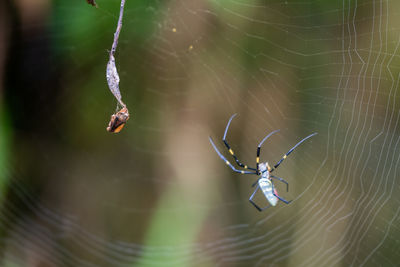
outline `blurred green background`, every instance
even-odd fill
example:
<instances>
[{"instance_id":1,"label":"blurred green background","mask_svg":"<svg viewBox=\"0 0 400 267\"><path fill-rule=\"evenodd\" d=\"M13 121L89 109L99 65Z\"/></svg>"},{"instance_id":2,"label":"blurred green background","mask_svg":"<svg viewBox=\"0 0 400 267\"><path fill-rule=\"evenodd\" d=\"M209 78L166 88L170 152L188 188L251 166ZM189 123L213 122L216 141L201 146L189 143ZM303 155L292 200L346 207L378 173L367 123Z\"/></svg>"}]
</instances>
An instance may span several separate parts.
<instances>
[{"instance_id":1,"label":"blurred green background","mask_svg":"<svg viewBox=\"0 0 400 267\"><path fill-rule=\"evenodd\" d=\"M97 0L98 9L87 4L85 0L6 0L0 4L0 225L1 266L360 266L398 266L400 261L399 158L399 36L398 1L293 1L214 0L134 1L127 0L116 58L122 97L132 117L120 134L110 134L105 130L111 115L115 112L116 102L106 85L105 70L117 21L120 2L116 0ZM290 183L289 193L281 183L276 183L277 190L287 199L295 200L289 205L282 203L259 214L248 201L257 177L233 173L216 154L207 138L211 135L225 155L229 156L221 141L226 123L233 113L238 113L228 133L228 140L242 162L254 167L257 144L266 134L278 128L282 131L263 145L261 160L273 164L298 141L312 132L320 133L303 144L275 172ZM261 194L255 198L261 207L268 204Z\"/></svg>"}]
</instances>

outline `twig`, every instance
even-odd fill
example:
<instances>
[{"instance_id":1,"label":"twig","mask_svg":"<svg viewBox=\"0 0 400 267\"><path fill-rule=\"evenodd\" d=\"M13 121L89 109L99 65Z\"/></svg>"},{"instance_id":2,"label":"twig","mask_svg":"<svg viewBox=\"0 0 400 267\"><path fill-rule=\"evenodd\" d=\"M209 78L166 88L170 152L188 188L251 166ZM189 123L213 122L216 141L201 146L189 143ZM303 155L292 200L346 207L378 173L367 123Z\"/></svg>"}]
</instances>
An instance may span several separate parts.
<instances>
[{"instance_id":1,"label":"twig","mask_svg":"<svg viewBox=\"0 0 400 267\"><path fill-rule=\"evenodd\" d=\"M118 22L117 28L114 34L114 38L111 50L109 56L109 60L107 65L106 74L108 85L110 90L116 98L120 104L124 107L126 107L126 106L122 101L120 92L119 87L119 83L120 79L116 68L114 55L118 44L119 35L122 27L122 21L124 8L125 0L121 0L120 12Z\"/></svg>"},{"instance_id":2,"label":"twig","mask_svg":"<svg viewBox=\"0 0 400 267\"><path fill-rule=\"evenodd\" d=\"M110 52L110 56L114 54L116 50L118 43L119 36L122 26L123 11L124 11L125 0L121 0L120 12L118 22L117 28L115 33L114 34L114 40L112 46L112 48Z\"/></svg>"},{"instance_id":3,"label":"twig","mask_svg":"<svg viewBox=\"0 0 400 267\"><path fill-rule=\"evenodd\" d=\"M116 133L120 132L126 123L129 118L129 112L126 107L125 103L123 103L119 88L119 83L120 79L116 68L114 55L118 44L119 35L122 27L122 22L125 0L121 0L120 12L119 16L118 23L116 30L114 34L114 38L111 50L109 54L109 60L107 64L106 73L107 82L110 90L115 97L118 101L121 106L122 104L122 109L116 113L112 115L108 126L107 131L111 132Z\"/></svg>"}]
</instances>

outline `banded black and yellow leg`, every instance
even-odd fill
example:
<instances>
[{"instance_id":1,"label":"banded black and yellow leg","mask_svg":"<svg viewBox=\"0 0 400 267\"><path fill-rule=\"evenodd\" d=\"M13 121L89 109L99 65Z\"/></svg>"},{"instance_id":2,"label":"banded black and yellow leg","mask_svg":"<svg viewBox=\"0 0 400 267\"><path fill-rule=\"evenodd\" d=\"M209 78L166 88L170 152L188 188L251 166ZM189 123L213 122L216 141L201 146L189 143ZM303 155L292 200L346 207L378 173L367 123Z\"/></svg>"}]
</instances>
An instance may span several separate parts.
<instances>
[{"instance_id":1,"label":"banded black and yellow leg","mask_svg":"<svg viewBox=\"0 0 400 267\"><path fill-rule=\"evenodd\" d=\"M276 169L282 162L282 161L286 159L288 155L294 151L300 144L309 138L317 134L318 133L314 133L306 137L299 142L293 147L285 154L284 155L278 162L278 163L273 166L275 167L271 169L270 172L274 171L274 169Z\"/></svg>"},{"instance_id":2,"label":"banded black and yellow leg","mask_svg":"<svg viewBox=\"0 0 400 267\"><path fill-rule=\"evenodd\" d=\"M235 160L235 161L239 167L241 167L245 169L254 170L254 171L257 169L248 166L240 162L240 161L237 157L232 149L229 145L227 141L225 140L223 140L223 141L229 152Z\"/></svg>"},{"instance_id":3,"label":"banded black and yellow leg","mask_svg":"<svg viewBox=\"0 0 400 267\"><path fill-rule=\"evenodd\" d=\"M276 130L270 133L266 136L263 139L259 144L257 149L256 164L256 170L257 174L261 173L259 172L260 152L262 144L272 135L275 133L279 132L279 130Z\"/></svg>"},{"instance_id":4,"label":"banded black and yellow leg","mask_svg":"<svg viewBox=\"0 0 400 267\"><path fill-rule=\"evenodd\" d=\"M237 114L233 114L229 120L225 129L224 135L222 139L229 152L233 157L238 166L243 168L255 171L257 169L248 166L240 162L239 160L234 153L234 152L226 140L226 136L231 122L233 119Z\"/></svg>"},{"instance_id":5,"label":"banded black and yellow leg","mask_svg":"<svg viewBox=\"0 0 400 267\"><path fill-rule=\"evenodd\" d=\"M211 137L209 137L209 140L212 145L214 149L222 160L234 171L238 173L245 174L256 174L256 172L254 171L249 171L239 170L234 167L220 152L215 145Z\"/></svg>"}]
</instances>

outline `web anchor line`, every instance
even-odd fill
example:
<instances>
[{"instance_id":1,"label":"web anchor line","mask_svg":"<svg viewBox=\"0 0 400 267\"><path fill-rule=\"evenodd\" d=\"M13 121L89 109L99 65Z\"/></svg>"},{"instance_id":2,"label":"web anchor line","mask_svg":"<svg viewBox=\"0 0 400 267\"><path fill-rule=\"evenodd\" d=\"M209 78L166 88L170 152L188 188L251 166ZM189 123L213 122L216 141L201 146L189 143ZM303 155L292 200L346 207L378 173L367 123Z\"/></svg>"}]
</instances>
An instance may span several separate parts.
<instances>
[{"instance_id":1,"label":"web anchor line","mask_svg":"<svg viewBox=\"0 0 400 267\"><path fill-rule=\"evenodd\" d=\"M119 111L112 115L108 126L106 131L117 133L122 130L126 122L129 118L129 113L125 103L122 100L121 94L119 88L119 84L120 80L116 66L115 61L114 55L118 44L119 35L122 27L122 22L125 0L121 0L120 10L118 22L116 30L114 36L112 47L109 54L109 59L106 70L106 75L108 86L110 90L118 102L117 107L118 111L119 105L123 107Z\"/></svg>"}]
</instances>

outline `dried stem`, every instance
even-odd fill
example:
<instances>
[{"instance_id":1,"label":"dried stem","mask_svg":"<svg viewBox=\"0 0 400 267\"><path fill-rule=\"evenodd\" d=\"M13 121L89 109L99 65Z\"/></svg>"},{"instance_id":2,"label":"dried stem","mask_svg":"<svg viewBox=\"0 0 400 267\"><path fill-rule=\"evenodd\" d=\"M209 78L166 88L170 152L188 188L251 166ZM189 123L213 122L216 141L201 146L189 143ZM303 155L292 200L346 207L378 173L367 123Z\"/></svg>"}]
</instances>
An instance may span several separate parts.
<instances>
[{"instance_id":1,"label":"dried stem","mask_svg":"<svg viewBox=\"0 0 400 267\"><path fill-rule=\"evenodd\" d=\"M120 12L118 22L117 28L114 34L114 38L112 46L109 57L109 60L107 65L106 76L108 84L110 90L118 101L123 107L127 107L126 106L122 101L120 92L119 87L119 81L120 81L118 73L116 68L114 54L116 50L118 43L119 36L122 26L122 21L124 8L125 0L121 0Z\"/></svg>"},{"instance_id":2,"label":"dried stem","mask_svg":"<svg viewBox=\"0 0 400 267\"><path fill-rule=\"evenodd\" d=\"M124 11L125 0L121 0L120 12L118 22L117 28L114 34L114 40L112 46L112 48L110 52L110 56L114 56L114 54L116 50L118 43L119 36L122 26L123 11Z\"/></svg>"}]
</instances>

